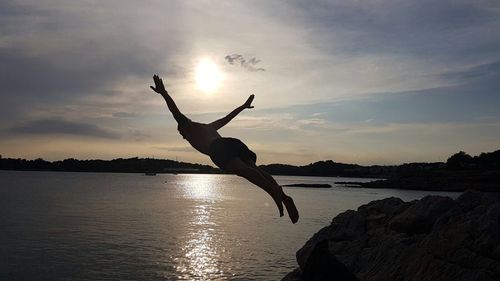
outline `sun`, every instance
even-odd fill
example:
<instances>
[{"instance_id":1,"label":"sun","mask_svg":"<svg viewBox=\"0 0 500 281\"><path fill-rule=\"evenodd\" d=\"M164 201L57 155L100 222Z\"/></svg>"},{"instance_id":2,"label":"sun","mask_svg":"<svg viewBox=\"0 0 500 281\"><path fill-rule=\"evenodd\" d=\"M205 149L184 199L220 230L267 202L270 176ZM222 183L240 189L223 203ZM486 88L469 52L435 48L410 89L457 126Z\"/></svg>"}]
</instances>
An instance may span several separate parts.
<instances>
[{"instance_id":1,"label":"sun","mask_svg":"<svg viewBox=\"0 0 500 281\"><path fill-rule=\"evenodd\" d=\"M216 63L212 60L208 58L203 59L197 64L195 72L195 78L198 88L205 92L209 93L213 91L218 88L223 78L222 72L219 69Z\"/></svg>"}]
</instances>

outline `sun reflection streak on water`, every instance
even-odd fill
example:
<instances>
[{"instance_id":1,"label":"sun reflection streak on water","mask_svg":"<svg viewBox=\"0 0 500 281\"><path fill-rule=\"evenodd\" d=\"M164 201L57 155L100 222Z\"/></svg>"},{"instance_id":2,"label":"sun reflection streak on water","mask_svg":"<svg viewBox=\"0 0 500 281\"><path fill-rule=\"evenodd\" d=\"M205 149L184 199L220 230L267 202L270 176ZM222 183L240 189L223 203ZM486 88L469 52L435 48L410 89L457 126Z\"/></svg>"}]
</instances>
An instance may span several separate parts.
<instances>
[{"instance_id":1,"label":"sun reflection streak on water","mask_svg":"<svg viewBox=\"0 0 500 281\"><path fill-rule=\"evenodd\" d=\"M218 239L215 227L217 226L213 218L214 203L220 199L220 195L213 177L208 177L204 175L197 175L189 178L185 183L185 197L194 200L195 204L192 211L190 213L191 217L187 218L188 238L184 244L180 246L182 255L177 261L177 270L179 279L184 280L210 280L219 279L224 276L224 272L220 266L221 254L224 250L217 247L217 243Z\"/></svg>"},{"instance_id":2,"label":"sun reflection streak on water","mask_svg":"<svg viewBox=\"0 0 500 281\"><path fill-rule=\"evenodd\" d=\"M218 185L217 178L209 175L190 175L183 184L184 186L184 196L189 199L202 200L220 200L222 195L220 189Z\"/></svg>"}]
</instances>

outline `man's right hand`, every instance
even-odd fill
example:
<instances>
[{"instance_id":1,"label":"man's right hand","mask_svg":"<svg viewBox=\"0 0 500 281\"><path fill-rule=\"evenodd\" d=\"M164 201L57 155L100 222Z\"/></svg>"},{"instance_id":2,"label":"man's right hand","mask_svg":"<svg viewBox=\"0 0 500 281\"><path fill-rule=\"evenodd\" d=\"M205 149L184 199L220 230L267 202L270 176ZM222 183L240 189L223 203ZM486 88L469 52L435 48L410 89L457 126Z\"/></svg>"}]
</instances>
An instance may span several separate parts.
<instances>
[{"instance_id":1,"label":"man's right hand","mask_svg":"<svg viewBox=\"0 0 500 281\"><path fill-rule=\"evenodd\" d=\"M255 107L251 105L252 102L254 98L254 97L253 93L252 95L250 95L246 102L243 105L244 108L248 108L250 109Z\"/></svg>"},{"instance_id":2,"label":"man's right hand","mask_svg":"<svg viewBox=\"0 0 500 281\"><path fill-rule=\"evenodd\" d=\"M154 75L153 78L155 85L155 87L151 86L150 87L151 89L159 94L164 95L162 94L167 94L167 92L165 88L162 80L158 75Z\"/></svg>"}]
</instances>

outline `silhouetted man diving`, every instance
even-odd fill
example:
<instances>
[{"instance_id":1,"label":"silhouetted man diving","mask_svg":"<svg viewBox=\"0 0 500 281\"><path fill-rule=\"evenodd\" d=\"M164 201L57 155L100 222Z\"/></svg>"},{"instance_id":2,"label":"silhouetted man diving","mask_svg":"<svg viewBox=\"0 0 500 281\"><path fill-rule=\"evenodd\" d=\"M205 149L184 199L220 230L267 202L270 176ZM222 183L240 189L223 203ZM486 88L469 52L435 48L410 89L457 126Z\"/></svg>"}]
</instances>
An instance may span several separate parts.
<instances>
[{"instance_id":1,"label":"silhouetted man diving","mask_svg":"<svg viewBox=\"0 0 500 281\"><path fill-rule=\"evenodd\" d=\"M178 131L195 149L204 154L208 155L217 166L226 171L242 177L266 191L272 197L278 208L280 216L283 216L283 204L285 206L292 223L296 223L299 218L298 211L294 203L292 198L284 193L281 186L274 180L272 176L257 166L256 165L256 154L249 149L240 139L223 137L216 131L228 123L242 111L248 108L254 108L251 104L255 95L251 95L244 104L236 108L226 116L209 124L205 124L192 121L180 112L174 101L165 89L162 79L155 75L153 77L155 85L150 88L162 96L165 100L169 109L173 115L178 124Z\"/></svg>"}]
</instances>

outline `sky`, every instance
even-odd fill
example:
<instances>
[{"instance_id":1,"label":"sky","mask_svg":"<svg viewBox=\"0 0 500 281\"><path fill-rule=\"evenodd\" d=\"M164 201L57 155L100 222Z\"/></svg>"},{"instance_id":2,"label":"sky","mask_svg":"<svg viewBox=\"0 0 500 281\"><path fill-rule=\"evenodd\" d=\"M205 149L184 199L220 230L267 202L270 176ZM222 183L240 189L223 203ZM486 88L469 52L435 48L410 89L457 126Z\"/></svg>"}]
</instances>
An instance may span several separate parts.
<instances>
[{"instance_id":1,"label":"sky","mask_svg":"<svg viewBox=\"0 0 500 281\"><path fill-rule=\"evenodd\" d=\"M258 156L258 164L281 163L302 165L321 160L331 159L337 162L365 164L391 164L444 161L452 154L461 150L473 155L500 149L500 2L496 0L390 1L386 0L328 1L181 1L124 1L0 0L0 154L4 157L57 160L68 158L91 159L107 159L131 157L151 157L210 164L210 159L194 150L177 132L176 125L162 98L150 90L153 74L160 75L180 109L194 121L210 122L225 115L245 102L249 94L255 94L254 109L247 109L220 131L221 135L241 138ZM217 74L201 73L215 81L210 90L199 86L200 64L210 62Z\"/></svg>"}]
</instances>

